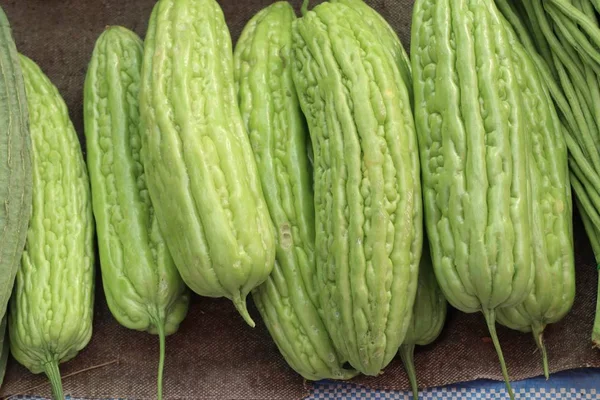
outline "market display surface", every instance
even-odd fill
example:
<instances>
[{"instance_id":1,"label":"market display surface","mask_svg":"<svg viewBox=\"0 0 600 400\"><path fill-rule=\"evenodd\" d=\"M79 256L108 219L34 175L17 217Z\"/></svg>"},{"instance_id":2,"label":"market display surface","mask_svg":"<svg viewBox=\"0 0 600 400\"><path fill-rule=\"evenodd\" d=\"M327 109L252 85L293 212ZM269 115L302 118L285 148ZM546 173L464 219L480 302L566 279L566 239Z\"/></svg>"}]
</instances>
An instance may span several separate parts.
<instances>
[{"instance_id":1,"label":"market display surface","mask_svg":"<svg viewBox=\"0 0 600 400\"><path fill-rule=\"evenodd\" d=\"M552 375L552 380L546 380L543 376L513 383L513 388L519 399L538 399L542 400L553 399L596 399L600 394L600 385L598 381L600 370L596 369L582 369L575 371L563 372ZM316 383L311 394L305 398L306 400L333 399L341 399L345 400L356 399L409 400L412 396L411 391L375 390L343 382L336 382L322 381ZM489 381L475 381L475 382L451 385L445 387L424 389L419 391L420 398L427 400L465 400L494 399L502 395L504 388L502 383ZM15 398L26 400L46 400L40 397L16 396ZM83 400L85 399L71 398L73 400Z\"/></svg>"},{"instance_id":2,"label":"market display surface","mask_svg":"<svg viewBox=\"0 0 600 400\"><path fill-rule=\"evenodd\" d=\"M110 0L86 3L8 0L0 5L0 189L4 205L0 213L0 384L0 396L15 398L284 398L596 398L600 361L600 304L598 270L600 263L600 3L590 0L411 0L249 1L243 5L229 0Z\"/></svg>"}]
</instances>

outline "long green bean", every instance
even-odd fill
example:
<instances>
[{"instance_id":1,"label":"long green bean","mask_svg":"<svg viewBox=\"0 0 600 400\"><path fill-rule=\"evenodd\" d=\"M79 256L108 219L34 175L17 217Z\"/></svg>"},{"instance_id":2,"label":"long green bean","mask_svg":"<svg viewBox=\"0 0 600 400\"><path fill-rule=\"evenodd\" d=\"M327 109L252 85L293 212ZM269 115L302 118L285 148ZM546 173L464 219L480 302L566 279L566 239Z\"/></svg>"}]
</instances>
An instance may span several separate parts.
<instances>
[{"instance_id":1,"label":"long green bean","mask_svg":"<svg viewBox=\"0 0 600 400\"><path fill-rule=\"evenodd\" d=\"M594 43L596 46L600 47L600 30L596 24L583 12L576 7L564 0L546 0L549 8L553 6L559 9L564 15L568 17L585 31L589 37ZM594 50L595 56L600 56L597 49ZM585 42L589 43L586 39Z\"/></svg>"}]
</instances>

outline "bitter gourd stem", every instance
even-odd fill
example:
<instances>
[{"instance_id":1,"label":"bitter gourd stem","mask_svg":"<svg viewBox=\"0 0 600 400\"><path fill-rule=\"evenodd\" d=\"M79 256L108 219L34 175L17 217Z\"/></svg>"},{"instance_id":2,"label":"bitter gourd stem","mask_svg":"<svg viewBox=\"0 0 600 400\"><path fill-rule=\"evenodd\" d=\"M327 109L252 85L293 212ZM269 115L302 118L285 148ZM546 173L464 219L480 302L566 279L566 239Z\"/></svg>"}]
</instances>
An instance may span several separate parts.
<instances>
[{"instance_id":1,"label":"bitter gourd stem","mask_svg":"<svg viewBox=\"0 0 600 400\"><path fill-rule=\"evenodd\" d=\"M486 320L487 325L492 341L497 353L501 366L502 374L504 378L507 391L511 400L515 400L514 395L511 385L506 365L501 348L497 335L495 323L495 310L481 310Z\"/></svg>"},{"instance_id":2,"label":"bitter gourd stem","mask_svg":"<svg viewBox=\"0 0 600 400\"><path fill-rule=\"evenodd\" d=\"M411 387L413 394L413 399L418 400L418 386L415 367L414 362L414 352L415 344L407 344L400 347L400 356L403 363L410 382Z\"/></svg>"},{"instance_id":3,"label":"bitter gourd stem","mask_svg":"<svg viewBox=\"0 0 600 400\"><path fill-rule=\"evenodd\" d=\"M255 323L249 314L245 298L244 299L239 291L238 293L234 295L232 300L236 308L239 313L250 327L255 328Z\"/></svg>"},{"instance_id":4,"label":"bitter gourd stem","mask_svg":"<svg viewBox=\"0 0 600 400\"><path fill-rule=\"evenodd\" d=\"M57 359L45 363L45 372L51 384L52 392L53 399L58 400L63 400L64 398L61 377Z\"/></svg>"},{"instance_id":5,"label":"bitter gourd stem","mask_svg":"<svg viewBox=\"0 0 600 400\"><path fill-rule=\"evenodd\" d=\"M308 9L310 1L311 0L304 0L302 5L301 8L301 12L302 16L304 16L308 13Z\"/></svg>"},{"instance_id":6,"label":"bitter gourd stem","mask_svg":"<svg viewBox=\"0 0 600 400\"><path fill-rule=\"evenodd\" d=\"M162 400L163 386L163 374L165 358L165 349L166 345L165 330L165 323L163 318L157 325L158 334L159 340L159 363L158 367L157 388L157 399Z\"/></svg>"},{"instance_id":7,"label":"bitter gourd stem","mask_svg":"<svg viewBox=\"0 0 600 400\"><path fill-rule=\"evenodd\" d=\"M546 326L539 324L534 324L532 327L532 331L534 338L536 344L541 353L543 366L544 375L547 380L549 379L549 370L548 359L546 349L543 338L543 331Z\"/></svg>"}]
</instances>

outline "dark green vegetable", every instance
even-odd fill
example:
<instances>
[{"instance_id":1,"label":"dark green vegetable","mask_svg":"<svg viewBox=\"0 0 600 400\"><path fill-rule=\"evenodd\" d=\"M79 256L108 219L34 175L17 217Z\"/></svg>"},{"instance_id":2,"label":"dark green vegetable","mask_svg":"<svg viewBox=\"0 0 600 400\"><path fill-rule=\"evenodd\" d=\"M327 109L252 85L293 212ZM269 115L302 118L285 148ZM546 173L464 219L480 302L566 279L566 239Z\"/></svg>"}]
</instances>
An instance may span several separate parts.
<instances>
[{"instance_id":1,"label":"dark green vegetable","mask_svg":"<svg viewBox=\"0 0 600 400\"><path fill-rule=\"evenodd\" d=\"M0 7L0 157L0 197L4 205L0 211L0 318L4 318L13 288L22 253L25 245L27 230L31 214L32 198L31 142L29 128L29 115L22 72L9 22L3 10Z\"/></svg>"},{"instance_id":2,"label":"dark green vegetable","mask_svg":"<svg viewBox=\"0 0 600 400\"><path fill-rule=\"evenodd\" d=\"M422 243L422 218L418 150L409 93L396 59L370 23L354 8L341 3L324 2L294 22L293 33L294 80L302 109L307 119L314 153L314 195L316 219L316 257L317 277L323 320L337 350L355 368L366 375L377 375L393 358L403 340L409 324L416 290Z\"/></svg>"}]
</instances>

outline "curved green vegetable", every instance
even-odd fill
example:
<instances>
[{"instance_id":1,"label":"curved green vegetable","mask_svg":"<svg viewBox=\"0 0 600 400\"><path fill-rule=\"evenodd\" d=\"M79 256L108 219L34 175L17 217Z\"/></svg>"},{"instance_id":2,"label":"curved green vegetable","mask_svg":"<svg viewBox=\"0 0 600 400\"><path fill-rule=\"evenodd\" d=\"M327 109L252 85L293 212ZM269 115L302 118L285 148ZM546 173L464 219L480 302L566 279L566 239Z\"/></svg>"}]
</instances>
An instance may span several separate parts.
<instances>
[{"instance_id":1,"label":"curved green vegetable","mask_svg":"<svg viewBox=\"0 0 600 400\"><path fill-rule=\"evenodd\" d=\"M498 353L509 396L514 397L495 328L496 309L520 304L532 289L533 279L531 214L533 206L529 193L528 169L530 146L527 133L527 113L536 111L527 108L521 92L519 54L511 43L500 14L492 0L417 0L414 7L411 48L415 103L415 117L421 152L426 226L436 276L445 296L453 306L465 312L483 312L495 347Z\"/></svg>"},{"instance_id":2,"label":"curved green vegetable","mask_svg":"<svg viewBox=\"0 0 600 400\"><path fill-rule=\"evenodd\" d=\"M411 384L413 392L414 399L418 400L418 386L414 361L414 350L416 345L423 346L430 344L436 340L443 329L447 313L447 302L437 282L431 261L428 246L424 242L423 253L420 261L418 284L417 291L411 321L404 340L400 348L399 352Z\"/></svg>"},{"instance_id":3,"label":"curved green vegetable","mask_svg":"<svg viewBox=\"0 0 600 400\"><path fill-rule=\"evenodd\" d=\"M182 278L191 289L204 296L230 298L248 323L255 326L246 308L246 295L265 280L272 270L275 257L275 233L261 187L256 164L236 100L230 35L221 10L216 0L159 0L154 8L146 35L140 95L143 155L148 187L159 224Z\"/></svg>"},{"instance_id":4,"label":"curved green vegetable","mask_svg":"<svg viewBox=\"0 0 600 400\"><path fill-rule=\"evenodd\" d=\"M54 399L64 399L58 364L74 358L79 351L85 347L91 338L94 297L94 229L89 181L79 141L69 117L67 108L57 89L33 61L24 56L20 56L25 83L30 116L30 125L33 148L33 209L24 252L16 280L9 318L9 326L11 353L17 361L34 373L45 372L51 382Z\"/></svg>"},{"instance_id":5,"label":"curved green vegetable","mask_svg":"<svg viewBox=\"0 0 600 400\"><path fill-rule=\"evenodd\" d=\"M314 197L316 217L316 263L321 312L329 333L338 351L354 368L367 375L377 375L392 360L403 340L409 324L416 290L422 243L422 213L418 150L409 93L396 61L376 30L353 8L340 3L325 2L294 22L293 31L294 80L302 109L307 119L314 153Z\"/></svg>"},{"instance_id":6,"label":"curved green vegetable","mask_svg":"<svg viewBox=\"0 0 600 400\"><path fill-rule=\"evenodd\" d=\"M158 225L145 182L146 178L141 158L141 139L139 129L139 117L138 96L143 49L143 43L136 34L122 27L114 26L106 29L97 40L86 77L84 97L84 112L87 158L92 190L93 206L97 232L103 285L109 308L119 323L128 328L158 334L160 341L160 355L158 377L158 399L162 398L162 372L164 361L165 336L174 333L186 315L189 302L189 294L175 266Z\"/></svg>"},{"instance_id":7,"label":"curved green vegetable","mask_svg":"<svg viewBox=\"0 0 600 400\"><path fill-rule=\"evenodd\" d=\"M535 273L533 289L521 305L500 309L497 313L497 321L510 328L525 332L532 332L536 343L542 353L544 373L548 379L549 373L546 351L543 341L543 331L546 325L557 322L565 316L571 308L575 297L574 251L572 229L572 205L567 156L567 150L560 122L550 95L537 70L533 60L519 42L511 27L507 27L511 43L516 53L517 73L527 71L518 77L521 86L525 108L534 111L526 114L526 130L531 140L529 164L532 200L534 204L532 216L532 229L534 246L532 250ZM505 15L509 10L498 5Z\"/></svg>"},{"instance_id":8,"label":"curved green vegetable","mask_svg":"<svg viewBox=\"0 0 600 400\"><path fill-rule=\"evenodd\" d=\"M312 380L329 379L349 379L357 373L344 368L318 312L318 301L315 286L314 210L312 185L307 146L308 131L298 101L292 78L291 59L292 24L296 17L293 9L288 2L276 2L255 15L243 30L234 52L235 77L241 112L250 137L268 207L277 231L277 254L273 272L265 282L253 291L253 299L271 335L289 365L306 379Z\"/></svg>"},{"instance_id":9,"label":"curved green vegetable","mask_svg":"<svg viewBox=\"0 0 600 400\"><path fill-rule=\"evenodd\" d=\"M5 317L9 300L13 290L15 279L26 240L27 230L31 214L32 200L31 140L30 138L26 92L21 69L9 22L2 8L0 8L0 125L2 129L0 133L0 197L4 203L0 209L0 319Z\"/></svg>"}]
</instances>

